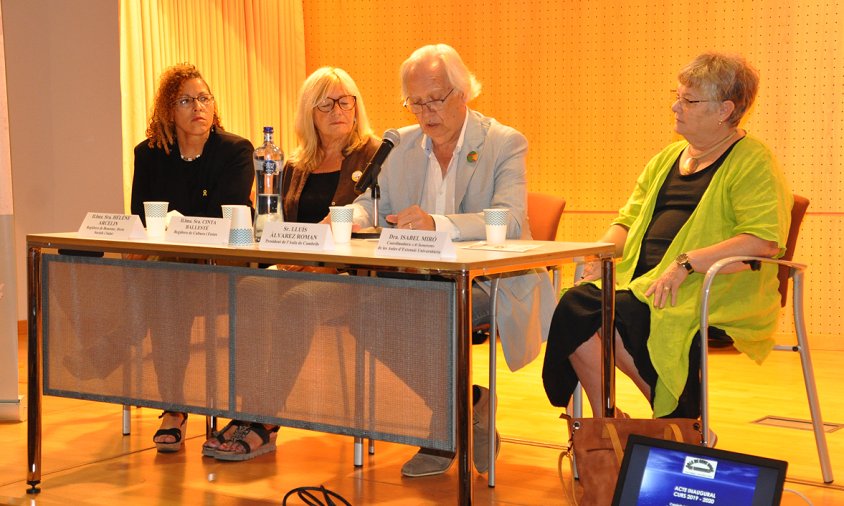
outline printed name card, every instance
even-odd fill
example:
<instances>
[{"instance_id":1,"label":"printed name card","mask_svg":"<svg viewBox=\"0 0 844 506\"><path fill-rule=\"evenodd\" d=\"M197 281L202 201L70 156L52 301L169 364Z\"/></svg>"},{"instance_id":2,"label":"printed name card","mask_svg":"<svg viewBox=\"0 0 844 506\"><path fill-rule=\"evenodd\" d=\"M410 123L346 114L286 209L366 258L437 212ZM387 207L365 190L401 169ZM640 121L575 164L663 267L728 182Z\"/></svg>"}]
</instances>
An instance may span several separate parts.
<instances>
[{"instance_id":1,"label":"printed name card","mask_svg":"<svg viewBox=\"0 0 844 506\"><path fill-rule=\"evenodd\" d=\"M421 259L456 259L456 250L447 232L429 231L383 228L376 250L377 255L385 257L395 257Z\"/></svg>"},{"instance_id":2,"label":"printed name card","mask_svg":"<svg viewBox=\"0 0 844 506\"><path fill-rule=\"evenodd\" d=\"M225 218L194 217L174 216L171 220L166 232L166 240L170 242L175 242L197 244L222 245L227 245L229 238L230 220Z\"/></svg>"},{"instance_id":3,"label":"printed name card","mask_svg":"<svg viewBox=\"0 0 844 506\"><path fill-rule=\"evenodd\" d=\"M294 251L331 251L335 249L330 226L325 224L286 222L268 222L263 231L258 249Z\"/></svg>"},{"instance_id":4,"label":"printed name card","mask_svg":"<svg viewBox=\"0 0 844 506\"><path fill-rule=\"evenodd\" d=\"M136 239L145 238L145 231L142 223L138 215L131 215L90 212L88 212L77 233L82 237L106 239Z\"/></svg>"}]
</instances>

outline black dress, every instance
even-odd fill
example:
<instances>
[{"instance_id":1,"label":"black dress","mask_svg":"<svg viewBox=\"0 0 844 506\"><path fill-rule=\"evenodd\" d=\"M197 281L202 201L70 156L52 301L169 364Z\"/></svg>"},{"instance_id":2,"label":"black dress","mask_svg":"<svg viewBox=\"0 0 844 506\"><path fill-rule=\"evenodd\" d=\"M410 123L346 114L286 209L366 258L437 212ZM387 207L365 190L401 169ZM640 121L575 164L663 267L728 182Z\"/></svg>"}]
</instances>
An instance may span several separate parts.
<instances>
[{"instance_id":1,"label":"black dress","mask_svg":"<svg viewBox=\"0 0 844 506\"><path fill-rule=\"evenodd\" d=\"M543 368L543 381L548 398L554 406L566 406L577 384L578 379L568 357L599 330L601 325L601 290L593 284L588 283L566 290L557 306L551 323ZM633 280L649 271L659 264L673 239L694 211L715 174L731 150L732 146L713 163L702 170L685 177L679 173L679 155L659 191L652 218L643 238ZM616 327L626 351L632 356L639 374L651 387L652 397L657 381L657 374L653 367L647 347L650 330L650 311L648 305L640 301L628 290L616 291L615 311ZM699 412L699 376L690 374L676 410L667 417L697 417ZM699 369L699 353L691 352L690 357L690 371ZM693 338L692 348L699 348L699 334Z\"/></svg>"}]
</instances>

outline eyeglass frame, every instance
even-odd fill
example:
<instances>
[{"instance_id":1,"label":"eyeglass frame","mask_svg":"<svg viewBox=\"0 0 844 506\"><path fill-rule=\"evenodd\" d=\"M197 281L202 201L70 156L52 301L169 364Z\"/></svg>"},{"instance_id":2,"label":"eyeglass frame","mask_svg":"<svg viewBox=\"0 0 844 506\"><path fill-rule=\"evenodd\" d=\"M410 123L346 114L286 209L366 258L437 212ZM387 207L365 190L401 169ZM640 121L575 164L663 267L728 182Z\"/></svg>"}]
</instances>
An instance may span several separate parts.
<instances>
[{"instance_id":1,"label":"eyeglass frame","mask_svg":"<svg viewBox=\"0 0 844 506\"><path fill-rule=\"evenodd\" d=\"M431 112L438 112L442 110L445 102L454 91L456 88L453 87L442 99L433 99L423 103L409 103L410 97L406 98L402 106L413 114L419 114L423 112L424 108L426 108ZM436 109L431 104L437 103L440 102ZM413 110L414 107L418 107L418 111Z\"/></svg>"},{"instance_id":2,"label":"eyeglass frame","mask_svg":"<svg viewBox=\"0 0 844 506\"><path fill-rule=\"evenodd\" d=\"M681 106L684 110L691 106L699 103L710 102L716 102L719 100L708 99L694 100L690 100L677 94L673 103L680 102ZM676 94L678 90L670 90L671 92Z\"/></svg>"},{"instance_id":3,"label":"eyeglass frame","mask_svg":"<svg viewBox=\"0 0 844 506\"><path fill-rule=\"evenodd\" d=\"M195 97L187 95L179 97L171 103L176 107L179 107L183 109L188 109L193 106L194 103L197 102L204 107L207 107L216 100L212 94L201 94Z\"/></svg>"},{"instance_id":4,"label":"eyeglass frame","mask_svg":"<svg viewBox=\"0 0 844 506\"><path fill-rule=\"evenodd\" d=\"M347 94L335 99L327 96L322 99L316 104L313 107L321 112L328 113L332 112L335 107L339 107L341 111L349 111L353 110L356 106L356 95ZM341 105L340 101L348 97L352 97L352 103L349 108L345 108ZM322 104L327 101L331 101L331 107L327 110L322 108L320 104Z\"/></svg>"}]
</instances>

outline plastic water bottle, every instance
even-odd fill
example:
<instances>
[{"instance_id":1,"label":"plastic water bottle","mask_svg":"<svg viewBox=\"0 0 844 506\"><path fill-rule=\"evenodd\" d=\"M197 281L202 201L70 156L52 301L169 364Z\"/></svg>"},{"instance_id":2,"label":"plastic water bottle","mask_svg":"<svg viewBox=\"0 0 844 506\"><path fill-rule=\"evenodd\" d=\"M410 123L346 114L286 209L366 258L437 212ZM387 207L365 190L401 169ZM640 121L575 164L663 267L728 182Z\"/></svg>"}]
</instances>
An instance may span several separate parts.
<instances>
[{"instance_id":1,"label":"plastic water bottle","mask_svg":"<svg viewBox=\"0 0 844 506\"><path fill-rule=\"evenodd\" d=\"M284 157L282 150L273 143L273 127L265 126L263 130L264 136L264 143L253 152L253 160L256 177L256 201L257 212L255 216L254 228L256 241L260 241L261 236L267 222L274 221L283 221L283 211L281 203L281 186Z\"/></svg>"}]
</instances>

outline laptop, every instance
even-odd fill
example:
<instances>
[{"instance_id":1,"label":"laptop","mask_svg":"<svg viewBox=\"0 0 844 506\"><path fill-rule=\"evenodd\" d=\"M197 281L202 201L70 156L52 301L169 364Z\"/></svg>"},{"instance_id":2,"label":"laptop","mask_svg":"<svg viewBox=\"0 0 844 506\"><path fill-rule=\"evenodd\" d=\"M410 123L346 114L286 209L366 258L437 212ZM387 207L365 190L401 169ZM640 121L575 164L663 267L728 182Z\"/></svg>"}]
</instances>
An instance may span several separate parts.
<instances>
[{"instance_id":1,"label":"laptop","mask_svg":"<svg viewBox=\"0 0 844 506\"><path fill-rule=\"evenodd\" d=\"M708 505L751 506L775 506L780 504L788 462L717 449L636 435L631 435L628 439L613 499L612 506L663 505L667 506Z\"/></svg>"}]
</instances>

